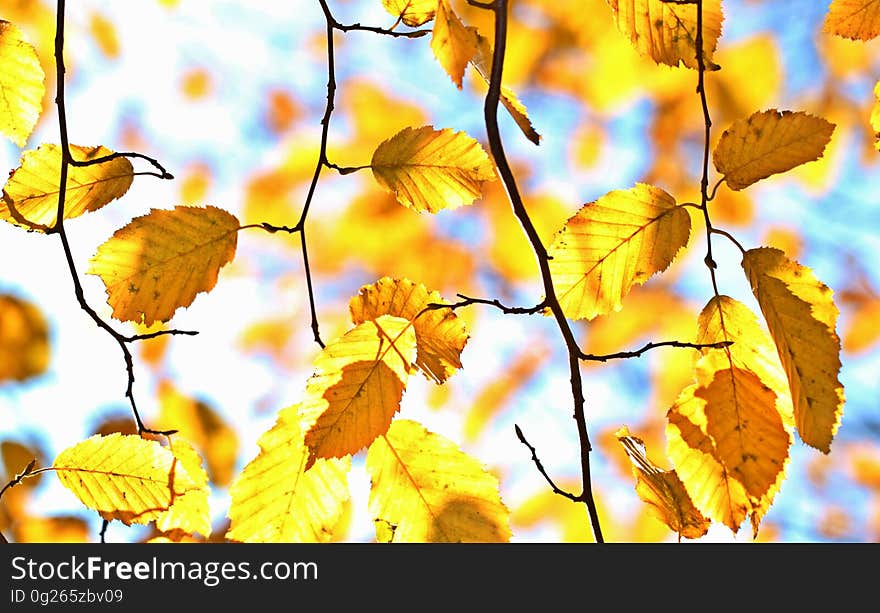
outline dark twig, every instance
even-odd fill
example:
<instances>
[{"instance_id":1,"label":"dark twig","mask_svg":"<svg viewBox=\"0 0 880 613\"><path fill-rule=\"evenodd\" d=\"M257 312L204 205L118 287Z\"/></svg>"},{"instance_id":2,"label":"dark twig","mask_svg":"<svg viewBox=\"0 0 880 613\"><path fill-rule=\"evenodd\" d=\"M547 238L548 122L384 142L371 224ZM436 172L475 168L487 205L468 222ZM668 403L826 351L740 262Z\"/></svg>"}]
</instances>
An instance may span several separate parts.
<instances>
[{"instance_id":1,"label":"dark twig","mask_svg":"<svg viewBox=\"0 0 880 613\"><path fill-rule=\"evenodd\" d=\"M432 30L413 30L401 32L390 28L384 28L373 26L365 26L358 23L347 25L342 24L337 21L331 15L330 20L333 28L342 32L357 31L365 31L394 37L405 38L418 38L430 34ZM399 20L393 25L396 26Z\"/></svg>"},{"instance_id":2,"label":"dark twig","mask_svg":"<svg viewBox=\"0 0 880 613\"><path fill-rule=\"evenodd\" d=\"M342 167L328 161L325 161L324 165L328 168L335 170L341 175L346 175L351 174L358 171L368 169L372 167L369 165L364 166L346 167Z\"/></svg>"},{"instance_id":3,"label":"dark twig","mask_svg":"<svg viewBox=\"0 0 880 613\"><path fill-rule=\"evenodd\" d=\"M172 329L170 330L162 330L150 333L131 335L132 336L123 337L123 340L128 343L151 339L161 336L168 335L181 335L194 336L200 334L196 331L189 331Z\"/></svg>"},{"instance_id":4,"label":"dark twig","mask_svg":"<svg viewBox=\"0 0 880 613\"><path fill-rule=\"evenodd\" d=\"M63 57L65 17L65 0L57 0L55 45L54 52L56 67L56 96L55 101L57 108L62 152L60 169L58 203L55 224L51 231L59 236L72 280L76 299L79 305L97 325L111 336L118 344L122 352L127 374L126 396L129 400L139 433L162 434L167 432L148 429L144 424L137 409L132 388L135 380L132 355L127 345L137 338L123 336L101 318L85 299L84 292L76 267L64 224L67 180L70 166L84 166L101 163L117 157L138 157L148 160L162 172L164 178L171 177L158 162L140 154L114 154L86 162L78 162L72 158L68 134L65 99L65 66ZM165 331L166 334L174 332Z\"/></svg>"},{"instance_id":5,"label":"dark twig","mask_svg":"<svg viewBox=\"0 0 880 613\"><path fill-rule=\"evenodd\" d=\"M663 347L692 348L697 350L714 348L719 349L728 347L733 344L733 341L722 341L714 343L703 344L677 341L673 341L653 342L649 342L639 349L632 351L626 351L610 354L601 355L582 353L579 356L581 360L590 361L605 362L615 359L625 359L639 357L648 351L657 348Z\"/></svg>"},{"instance_id":6,"label":"dark twig","mask_svg":"<svg viewBox=\"0 0 880 613\"><path fill-rule=\"evenodd\" d=\"M500 310L506 314L535 314L544 310L547 306L545 301L533 307L510 307L503 304L497 299L485 299L469 297L460 293L456 295L463 300L449 304L435 303L431 303L426 306L426 310L436 310L446 308L453 310L477 304L482 304L492 306Z\"/></svg>"},{"instance_id":7,"label":"dark twig","mask_svg":"<svg viewBox=\"0 0 880 613\"><path fill-rule=\"evenodd\" d=\"M105 537L109 525L109 521L105 518L102 522L102 526L99 533L100 543L106 543Z\"/></svg>"},{"instance_id":8,"label":"dark twig","mask_svg":"<svg viewBox=\"0 0 880 613\"><path fill-rule=\"evenodd\" d=\"M105 163L118 158L134 158L146 160L158 170L158 173L134 173L155 176L162 179L170 180L174 178L157 160L146 155L134 152L115 152L109 155L85 161L80 161L70 158L69 163L74 166L83 167Z\"/></svg>"},{"instance_id":9,"label":"dark twig","mask_svg":"<svg viewBox=\"0 0 880 613\"><path fill-rule=\"evenodd\" d=\"M17 485L25 478L32 475L34 467L37 461L36 459L32 459L22 471L18 474L0 490L0 498L2 498L3 494L9 489Z\"/></svg>"},{"instance_id":10,"label":"dark twig","mask_svg":"<svg viewBox=\"0 0 880 613\"><path fill-rule=\"evenodd\" d=\"M541 475L542 475L551 487L553 492L576 502L581 502L581 496L577 496L559 488L547 473L537 455L536 450L526 439L519 426L515 424L515 431L518 438L531 452L532 459Z\"/></svg>"},{"instance_id":11,"label":"dark twig","mask_svg":"<svg viewBox=\"0 0 880 613\"><path fill-rule=\"evenodd\" d=\"M568 321L556 296L550 271L548 254L522 200L515 177L507 160L499 130L497 115L501 94L503 67L505 56L508 19L508 0L497 0L491 4L479 3L473 5L492 10L495 18L494 46L489 88L485 99L484 116L490 149L514 213L532 246L538 262L545 293L545 302L552 314L565 341L569 357L569 365L574 417L578 431L583 491L575 500L586 504L596 542L603 542L598 514L592 491L589 454L592 450L586 424L582 379L580 371L580 349Z\"/></svg>"},{"instance_id":12,"label":"dark twig","mask_svg":"<svg viewBox=\"0 0 880 613\"><path fill-rule=\"evenodd\" d=\"M720 235L725 237L730 240L745 256L746 250L738 240L732 235L728 232L714 227L712 229L712 233Z\"/></svg>"},{"instance_id":13,"label":"dark twig","mask_svg":"<svg viewBox=\"0 0 880 613\"><path fill-rule=\"evenodd\" d=\"M706 68L704 54L703 21L703 9L702 0L692 0L688 2L676 2L682 4L696 4L696 26L697 30L695 40L698 75L697 92L700 98L704 121L704 141L701 178L700 183L701 202L700 207L703 212L706 227L707 245L707 251L704 262L709 270L713 289L715 296L719 296L719 291L715 272L717 265L713 257L712 244L713 228L708 209L708 203L711 199L708 192L708 172L709 166L712 122L709 110L705 84L705 78Z\"/></svg>"}]
</instances>

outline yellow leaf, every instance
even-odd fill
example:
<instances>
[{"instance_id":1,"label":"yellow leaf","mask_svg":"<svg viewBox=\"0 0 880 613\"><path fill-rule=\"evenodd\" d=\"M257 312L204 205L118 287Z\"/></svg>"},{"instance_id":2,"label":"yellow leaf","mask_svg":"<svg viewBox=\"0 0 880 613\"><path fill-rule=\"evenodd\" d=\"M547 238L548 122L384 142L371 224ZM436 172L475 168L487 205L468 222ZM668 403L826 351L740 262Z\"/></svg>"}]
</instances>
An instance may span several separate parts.
<instances>
[{"instance_id":1,"label":"yellow leaf","mask_svg":"<svg viewBox=\"0 0 880 613\"><path fill-rule=\"evenodd\" d=\"M230 540L244 542L328 542L333 535L335 526L340 522L349 494L346 476L350 466L349 458L317 461L306 471L307 451L303 443L303 433L297 422L297 406L282 409L272 428L261 435L258 441L260 453L248 463L230 487L231 501L228 514L231 524L226 536Z\"/></svg>"},{"instance_id":2,"label":"yellow leaf","mask_svg":"<svg viewBox=\"0 0 880 613\"><path fill-rule=\"evenodd\" d=\"M365 465L371 477L369 511L375 523L385 528L376 534L385 541L404 542L506 542L510 540L509 512L501 500L498 480L475 459L461 451L454 443L410 420L395 420L386 434L371 444Z\"/></svg>"},{"instance_id":3,"label":"yellow leaf","mask_svg":"<svg viewBox=\"0 0 880 613\"><path fill-rule=\"evenodd\" d=\"M776 408L788 429L794 429L794 421L791 395L787 379L774 343L767 331L759 323L757 317L747 306L729 296L722 295L711 298L700 314L698 321L698 334L696 340L697 344L711 344L732 340L732 345L722 349L703 349L703 353L721 353L726 367L749 371L758 377L762 384L770 388L777 395Z\"/></svg>"},{"instance_id":4,"label":"yellow leaf","mask_svg":"<svg viewBox=\"0 0 880 613\"><path fill-rule=\"evenodd\" d=\"M823 31L846 38L866 41L880 35L880 0L833 0L830 6L824 22Z\"/></svg>"},{"instance_id":5,"label":"yellow leaf","mask_svg":"<svg viewBox=\"0 0 880 613\"><path fill-rule=\"evenodd\" d=\"M26 40L20 29L15 24L0 19L0 65L4 66L0 74L0 131L19 147L23 147L36 125L42 110L42 101L45 91L45 74L34 49Z\"/></svg>"},{"instance_id":6,"label":"yellow leaf","mask_svg":"<svg viewBox=\"0 0 880 613\"><path fill-rule=\"evenodd\" d=\"M755 536L761 519L766 513L783 479L791 438L775 408L776 394L750 371L731 366L718 352L705 355L697 365L697 383L685 389L667 413L667 453L693 502L703 515L722 523L736 533L746 517L750 516Z\"/></svg>"},{"instance_id":7,"label":"yellow leaf","mask_svg":"<svg viewBox=\"0 0 880 613\"><path fill-rule=\"evenodd\" d=\"M190 535L198 533L207 538L211 533L211 520L208 499L208 475L202 467L202 459L191 444L179 438L174 438L171 443L171 450L177 463L179 463L196 485L196 489L191 489L176 498L170 508L160 514L156 519L156 528L162 532L180 532Z\"/></svg>"},{"instance_id":8,"label":"yellow leaf","mask_svg":"<svg viewBox=\"0 0 880 613\"><path fill-rule=\"evenodd\" d=\"M53 144L45 144L22 155L21 164L10 176L3 190L3 201L0 205L0 219L29 228L54 225L57 215L61 162L61 147ZM64 218L69 219L97 210L124 195L133 182L133 168L129 160L122 156L106 162L82 167L69 166L65 196ZM114 154L104 146L86 147L71 145L70 150L74 160L85 162Z\"/></svg>"},{"instance_id":9,"label":"yellow leaf","mask_svg":"<svg viewBox=\"0 0 880 613\"><path fill-rule=\"evenodd\" d=\"M357 295L350 300L349 306L352 322L356 325L387 315L403 318L411 322L415 332L417 347L416 365L428 379L441 384L461 366L460 356L468 340L468 333L464 322L450 309L424 310L429 303L446 303L439 293L407 279L395 279L384 277L374 284L362 286Z\"/></svg>"},{"instance_id":10,"label":"yellow leaf","mask_svg":"<svg viewBox=\"0 0 880 613\"><path fill-rule=\"evenodd\" d=\"M758 181L820 158L836 126L822 118L799 112L770 110L753 113L747 120L738 120L723 132L713 152L713 161L718 172L725 176L726 183L732 190L740 190Z\"/></svg>"},{"instance_id":11,"label":"yellow leaf","mask_svg":"<svg viewBox=\"0 0 880 613\"><path fill-rule=\"evenodd\" d=\"M451 129L435 130L431 125L418 128L407 127L379 145L373 154L371 165L374 176L379 184L393 194L401 204L418 212L426 211L434 213L444 209L451 209L470 204L480 196L482 183L495 179L494 167L488 156L479 143L463 132L456 132Z\"/></svg>"},{"instance_id":12,"label":"yellow leaf","mask_svg":"<svg viewBox=\"0 0 880 613\"><path fill-rule=\"evenodd\" d=\"M699 538L707 533L711 522L697 510L678 476L674 470L664 470L656 465L647 458L644 442L639 438L631 435L627 427L622 427L614 434L623 446L632 463L632 472L636 480L636 491L640 499L647 503L657 518L682 537L692 539Z\"/></svg>"},{"instance_id":13,"label":"yellow leaf","mask_svg":"<svg viewBox=\"0 0 880 613\"><path fill-rule=\"evenodd\" d=\"M640 183L628 190L615 190L584 206L566 222L548 249L550 270L558 299L567 316L574 319L592 319L599 315L620 310L623 298L634 285L645 283L655 273L665 270L688 241L690 234L690 216L672 197L660 188Z\"/></svg>"},{"instance_id":14,"label":"yellow leaf","mask_svg":"<svg viewBox=\"0 0 880 613\"><path fill-rule=\"evenodd\" d=\"M438 0L382 0L383 5L390 14L401 19L407 25L412 27L419 26L433 19L438 5Z\"/></svg>"},{"instance_id":15,"label":"yellow leaf","mask_svg":"<svg viewBox=\"0 0 880 613\"><path fill-rule=\"evenodd\" d=\"M843 386L838 379L840 367L840 340L836 332L837 309L832 298L832 290L816 279L811 269L787 258L779 249L763 247L746 251L742 265L763 313L787 376L791 391L796 425L800 438L807 444L825 453L829 452L832 439L838 428L842 417L844 398Z\"/></svg>"},{"instance_id":16,"label":"yellow leaf","mask_svg":"<svg viewBox=\"0 0 880 613\"><path fill-rule=\"evenodd\" d=\"M204 402L187 396L178 391L167 379L159 382L158 394L161 410L156 422L156 429L174 429L184 438L194 443L204 454L208 472L212 481L219 486L227 486L231 480L236 466L238 447L238 438L236 432L217 412Z\"/></svg>"},{"instance_id":17,"label":"yellow leaf","mask_svg":"<svg viewBox=\"0 0 880 613\"><path fill-rule=\"evenodd\" d=\"M477 52L477 33L475 28L464 25L445 0L440 0L437 8L431 42L431 48L437 60L447 73L460 91L462 88L462 79L466 67Z\"/></svg>"},{"instance_id":18,"label":"yellow leaf","mask_svg":"<svg viewBox=\"0 0 880 613\"><path fill-rule=\"evenodd\" d=\"M144 439L137 435L111 434L107 436L96 435L62 451L56 458L53 467L62 483L86 506L96 510L107 520L117 519L128 525L132 523L146 524L159 517L186 493L203 488L198 476L190 475L184 463L176 459L170 450L161 446L158 442Z\"/></svg>"},{"instance_id":19,"label":"yellow leaf","mask_svg":"<svg viewBox=\"0 0 880 613\"><path fill-rule=\"evenodd\" d=\"M188 307L199 293L210 291L216 284L220 268L232 260L235 254L239 222L232 214L211 205L203 208L179 206L172 210L153 209L149 214L134 219L105 242L91 259L87 273L99 276L105 284L113 317L122 321L132 321L149 326L156 321L168 321L179 307Z\"/></svg>"},{"instance_id":20,"label":"yellow leaf","mask_svg":"<svg viewBox=\"0 0 880 613\"><path fill-rule=\"evenodd\" d=\"M525 136L536 145L540 144L541 136L534 128L528 116L527 109L512 90L502 84L500 95L500 102L507 110ZM472 64L485 83L489 84L491 77L491 70L493 62L493 52L490 41L477 33L477 52L471 60Z\"/></svg>"},{"instance_id":21,"label":"yellow leaf","mask_svg":"<svg viewBox=\"0 0 880 613\"><path fill-rule=\"evenodd\" d=\"M306 396L299 408L309 456L306 468L310 467L316 458L339 457L354 453L370 444L376 437L386 432L395 413L399 410L403 392L417 354L416 335L409 320L389 315L382 315L373 320L362 323L327 345L315 360L315 369L307 384Z\"/></svg>"},{"instance_id":22,"label":"yellow leaf","mask_svg":"<svg viewBox=\"0 0 880 613\"><path fill-rule=\"evenodd\" d=\"M0 384L9 381L24 381L44 373L48 366L50 357L49 328L44 316L37 307L15 296L0 294Z\"/></svg>"},{"instance_id":23,"label":"yellow leaf","mask_svg":"<svg viewBox=\"0 0 880 613\"><path fill-rule=\"evenodd\" d=\"M656 0L607 0L613 11L618 29L628 37L638 52L660 63L675 67L682 65L694 69L698 68L696 43L697 25L697 9L695 3L681 4ZM723 17L721 0L703 0L703 48L704 64L708 70L716 70L720 67L711 60L721 33Z\"/></svg>"}]
</instances>

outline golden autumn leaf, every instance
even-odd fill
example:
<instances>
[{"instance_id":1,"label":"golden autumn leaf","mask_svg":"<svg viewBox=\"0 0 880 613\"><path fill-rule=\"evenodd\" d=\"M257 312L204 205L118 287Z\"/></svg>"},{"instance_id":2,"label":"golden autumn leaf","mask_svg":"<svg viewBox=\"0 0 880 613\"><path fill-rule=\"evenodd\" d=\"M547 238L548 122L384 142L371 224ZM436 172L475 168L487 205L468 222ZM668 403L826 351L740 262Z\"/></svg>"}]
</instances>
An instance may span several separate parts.
<instances>
[{"instance_id":1,"label":"golden autumn leaf","mask_svg":"<svg viewBox=\"0 0 880 613\"><path fill-rule=\"evenodd\" d=\"M210 291L216 284L220 269L235 257L239 224L235 216L217 207L195 207L179 206L171 210L154 209L148 214L134 219L100 246L91 260L87 273L99 276L105 285L113 317L121 321L131 321L149 326L156 321L168 321L179 307L188 307L199 293Z\"/></svg>"},{"instance_id":2,"label":"golden autumn leaf","mask_svg":"<svg viewBox=\"0 0 880 613\"><path fill-rule=\"evenodd\" d=\"M385 435L378 438L370 445L365 466L371 477L369 511L375 523L385 528L377 533L381 540L399 542L506 542L510 540L509 512L500 497L498 480L475 459L461 451L455 444L440 435L430 432L417 422L399 419L393 422Z\"/></svg>"},{"instance_id":3,"label":"golden autumn leaf","mask_svg":"<svg viewBox=\"0 0 880 613\"><path fill-rule=\"evenodd\" d=\"M451 209L470 204L480 196L482 183L495 179L495 172L491 160L478 142L463 132L456 132L451 129L435 130L431 125L418 128L407 127L379 145L372 156L371 167L374 176L379 184L394 195L401 204L418 212L426 211L434 213L444 209Z\"/></svg>"},{"instance_id":4,"label":"golden autumn leaf","mask_svg":"<svg viewBox=\"0 0 880 613\"><path fill-rule=\"evenodd\" d=\"M181 393L170 381L164 379L159 382L158 393L160 412L156 420L156 428L162 430L175 428L180 436L191 442L203 451L208 473L212 482L220 486L228 485L235 471L238 451L238 437L236 431L210 406L204 402Z\"/></svg>"},{"instance_id":5,"label":"golden autumn leaf","mask_svg":"<svg viewBox=\"0 0 880 613\"><path fill-rule=\"evenodd\" d=\"M477 52L478 36L476 29L472 27L464 25L445 0L440 0L437 6L431 44L431 48L437 60L450 77L460 91L462 87L462 79L467 66Z\"/></svg>"},{"instance_id":6,"label":"golden autumn leaf","mask_svg":"<svg viewBox=\"0 0 880 613\"><path fill-rule=\"evenodd\" d=\"M880 34L880 0L833 0L824 21L823 31L849 39L866 41L874 38Z\"/></svg>"},{"instance_id":7,"label":"golden autumn leaf","mask_svg":"<svg viewBox=\"0 0 880 613\"><path fill-rule=\"evenodd\" d=\"M762 247L747 251L743 258L742 265L775 343L791 389L795 421L799 436L803 442L825 453L830 452L830 444L841 422L844 400L844 389L837 376L841 367L840 356L841 345L836 330L838 310L833 301L833 291L818 280L810 269L786 257L784 253L774 248Z\"/></svg>"},{"instance_id":8,"label":"golden autumn leaf","mask_svg":"<svg viewBox=\"0 0 880 613\"><path fill-rule=\"evenodd\" d=\"M0 205L0 219L23 227L40 229L54 225L57 215L62 154L61 147L54 144L45 144L22 155L20 166L12 172L3 189L3 201ZM109 161L82 167L69 165L65 196L64 219L71 219L97 210L124 195L133 183L134 172L131 162L122 156ZM114 152L102 146L90 147L70 145L71 155L75 161L86 162L114 154Z\"/></svg>"},{"instance_id":9,"label":"golden autumn leaf","mask_svg":"<svg viewBox=\"0 0 880 613\"><path fill-rule=\"evenodd\" d=\"M208 500L208 476L202 465L202 459L190 443L176 436L170 444L172 453L176 461L197 486L176 497L171 507L161 513L156 519L156 528L162 532L169 533L183 533L189 535L198 533L205 537L209 537L212 529L210 512Z\"/></svg>"},{"instance_id":10,"label":"golden autumn leaf","mask_svg":"<svg viewBox=\"0 0 880 613\"><path fill-rule=\"evenodd\" d=\"M299 407L302 427L306 431L304 442L309 451L306 469L310 467L316 458L339 457L354 453L367 446L387 430L395 413L399 410L403 392L417 355L416 333L408 320L390 315L383 315L358 325L325 347L314 361L314 372L307 384L305 398Z\"/></svg>"},{"instance_id":11,"label":"golden autumn leaf","mask_svg":"<svg viewBox=\"0 0 880 613\"><path fill-rule=\"evenodd\" d=\"M641 439L632 435L626 426L615 431L615 435L624 448L632 463L632 472L636 480L636 491L640 499L646 503L658 519L681 537L692 539L699 538L707 533L711 522L697 510L678 476L674 470L663 470L648 459L644 443Z\"/></svg>"},{"instance_id":12,"label":"golden autumn leaf","mask_svg":"<svg viewBox=\"0 0 880 613\"><path fill-rule=\"evenodd\" d=\"M794 422L792 400L787 378L772 338L760 324L756 315L744 304L726 295L718 295L711 298L699 315L696 342L700 344L712 344L727 341L734 343L722 349L703 349L703 353L719 353L727 367L748 371L758 377L762 384L773 390L777 397L776 408L787 428L794 429Z\"/></svg>"},{"instance_id":13,"label":"golden autumn leaf","mask_svg":"<svg viewBox=\"0 0 880 613\"><path fill-rule=\"evenodd\" d=\"M258 441L260 452L243 470L230 487L231 501L228 514L231 523L226 535L227 539L242 542L326 542L332 539L334 529L341 520L349 494L346 476L350 467L350 459L319 459L306 471L308 452L303 443L303 433L298 424L298 407L294 406L281 410L273 427L261 435Z\"/></svg>"},{"instance_id":14,"label":"golden autumn leaf","mask_svg":"<svg viewBox=\"0 0 880 613\"><path fill-rule=\"evenodd\" d=\"M500 102L506 109L525 136L536 145L540 144L541 136L534 128L525 106L510 88L502 84L500 95ZM493 63L493 51L489 39L477 33L477 51L471 62L477 72L482 78L484 82L488 85L491 79L491 71Z\"/></svg>"},{"instance_id":15,"label":"golden autumn leaf","mask_svg":"<svg viewBox=\"0 0 880 613\"><path fill-rule=\"evenodd\" d=\"M42 110L42 100L45 93L45 75L35 50L25 38L21 30L13 23L0 19L0 65L4 66L0 74L0 131L19 147L23 147L36 125Z\"/></svg>"},{"instance_id":16,"label":"golden autumn leaf","mask_svg":"<svg viewBox=\"0 0 880 613\"><path fill-rule=\"evenodd\" d=\"M566 315L573 319L589 319L621 309L623 299L633 286L644 283L653 275L666 269L690 238L690 216L670 195L660 188L640 183L631 189L611 191L595 201L585 205L564 224L548 249L550 269L557 297Z\"/></svg>"},{"instance_id":17,"label":"golden autumn leaf","mask_svg":"<svg viewBox=\"0 0 880 613\"><path fill-rule=\"evenodd\" d=\"M460 357L469 337L464 321L450 309L425 310L428 304L441 304L446 303L439 293L407 279L394 279L384 276L375 283L361 287L358 294L350 300L349 307L352 322L356 325L375 319L383 315L391 315L409 320L414 328L417 347L416 365L428 379L440 384L461 367Z\"/></svg>"},{"instance_id":18,"label":"golden autumn leaf","mask_svg":"<svg viewBox=\"0 0 880 613\"><path fill-rule=\"evenodd\" d=\"M176 459L172 452L155 441L144 439L137 435L116 434L105 436L95 435L62 451L55 459L53 467L63 485L72 492L85 506L96 510L107 520L117 519L128 525L133 523L146 524L159 517L186 494L205 487L199 476L189 474L185 463Z\"/></svg>"},{"instance_id":19,"label":"golden autumn leaf","mask_svg":"<svg viewBox=\"0 0 880 613\"><path fill-rule=\"evenodd\" d=\"M744 520L749 516L756 536L760 524L781 484L788 459L791 436L775 408L777 395L753 373L734 366L717 351L703 356L697 366L697 382L683 390L676 402L667 412L667 454L693 502L702 514L725 525L736 534Z\"/></svg>"},{"instance_id":20,"label":"golden autumn leaf","mask_svg":"<svg viewBox=\"0 0 880 613\"><path fill-rule=\"evenodd\" d=\"M748 119L739 119L723 132L713 152L713 162L718 172L723 175L728 186L734 190L740 190L758 181L820 158L836 126L822 118L803 112L771 109L752 114Z\"/></svg>"},{"instance_id":21,"label":"golden autumn leaf","mask_svg":"<svg viewBox=\"0 0 880 613\"><path fill-rule=\"evenodd\" d=\"M636 50L642 55L647 56L656 62L675 67L682 65L694 69L698 68L696 40L697 30L697 10L695 4L674 3L661 0L607 0L613 12L618 29L629 38ZM711 60L721 33L723 17L721 0L703 0L702 18L703 32L703 59L707 70L716 70L720 67Z\"/></svg>"},{"instance_id":22,"label":"golden autumn leaf","mask_svg":"<svg viewBox=\"0 0 880 613\"><path fill-rule=\"evenodd\" d=\"M36 306L15 296L0 293L0 384L9 381L25 381L46 372L50 358L49 327L45 317Z\"/></svg>"},{"instance_id":23,"label":"golden autumn leaf","mask_svg":"<svg viewBox=\"0 0 880 613\"><path fill-rule=\"evenodd\" d=\"M382 4L388 12L395 17L400 19L407 25L413 27L422 25L433 19L438 5L438 0L382 0Z\"/></svg>"}]
</instances>

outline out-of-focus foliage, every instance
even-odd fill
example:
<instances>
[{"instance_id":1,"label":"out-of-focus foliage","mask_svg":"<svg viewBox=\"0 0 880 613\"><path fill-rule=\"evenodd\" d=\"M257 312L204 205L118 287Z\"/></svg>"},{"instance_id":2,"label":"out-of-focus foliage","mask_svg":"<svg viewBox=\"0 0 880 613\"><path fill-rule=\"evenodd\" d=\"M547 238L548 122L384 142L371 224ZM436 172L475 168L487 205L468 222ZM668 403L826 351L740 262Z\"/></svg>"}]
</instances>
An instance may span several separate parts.
<instances>
[{"instance_id":1,"label":"out-of-focus foliage","mask_svg":"<svg viewBox=\"0 0 880 613\"><path fill-rule=\"evenodd\" d=\"M66 46L69 121L75 141L103 146L69 146L74 161L114 158L84 166L68 164L63 216L87 303L123 335L152 335L129 346L137 406L149 427L178 431L167 438L138 432L124 405L126 365L112 343L104 360L102 337L78 304L56 239L62 154L54 103L54 6L13 0L0 13L0 131L8 138L0 233L0 414L6 483L35 459L38 472L7 490L0 501L0 532L13 541L94 541L101 519L124 524L112 536L147 542L425 541L594 540L584 508L551 492L512 430L520 425L559 487L579 493L580 467L565 346L543 302L541 267L497 175L482 118L496 44L492 13L461 0L327 2L338 22L422 33L411 38L335 30L333 114L322 142L328 91L326 24L319 2L246 4L159 1L122 9L91 1L68 7ZM666 340L715 347L657 347L630 359L581 360L596 503L607 541L880 539L877 384L879 283L875 266L880 3L858 0L804 3L802 20L786 19L786 4L744 0L705 0L701 15L708 142L698 81L696 5L655 0L518 0L510 8L500 105L502 137L527 211L545 248L552 279L583 353L604 357ZM146 48L126 9L162 28L163 49ZM125 150L157 157L178 179L149 178ZM179 326L199 336L157 335ZM504 304L529 314L505 314Z\"/></svg>"}]
</instances>

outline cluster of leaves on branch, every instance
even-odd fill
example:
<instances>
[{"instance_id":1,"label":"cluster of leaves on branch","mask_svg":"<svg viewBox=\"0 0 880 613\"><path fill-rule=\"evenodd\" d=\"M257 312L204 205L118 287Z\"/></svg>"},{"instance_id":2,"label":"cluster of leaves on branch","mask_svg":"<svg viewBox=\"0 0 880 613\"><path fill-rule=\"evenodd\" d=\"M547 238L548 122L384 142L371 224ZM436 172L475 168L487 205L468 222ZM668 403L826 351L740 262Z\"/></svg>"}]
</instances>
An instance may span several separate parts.
<instances>
[{"instance_id":1,"label":"cluster of leaves on branch","mask_svg":"<svg viewBox=\"0 0 880 613\"><path fill-rule=\"evenodd\" d=\"M748 519L755 536L784 480L795 438L827 455L844 413L837 309L830 289L810 270L777 246L747 247L711 221L709 203L725 191L733 193L822 157L836 128L830 120L796 109L754 108L726 125L717 141L711 139L707 81L726 70L716 53L724 19L721 0L608 0L605 11L637 52L659 64L682 69L698 88L690 103L705 122L703 167L698 194L677 195L648 181L619 187L559 219L546 246L529 234L534 257L543 265L545 296L536 296L534 306L508 307L496 300L468 298L453 303L420 280L382 275L350 298L348 330L325 343L320 335L311 278L308 283L314 337L320 348L299 399L278 411L273 426L258 439L259 452L235 475L228 457L212 456L194 428L184 438L178 424L160 420L163 431L145 427L132 394L132 343L188 332L164 328L178 312L221 283L221 270L236 258L239 231L250 230L300 237L304 256L309 208L322 169L346 175L369 168L378 187L419 216L478 205L486 190L503 183L518 217L516 179L501 169L499 139L485 146L470 134L423 123L387 135L373 150L368 166L344 167L330 162L326 146L336 84L328 87L322 137L307 202L295 224L242 220L221 206L200 205L155 209L118 229L94 253L85 272L102 280L113 320L132 324L138 332L127 336L116 331L85 300L66 238L65 223L119 201L133 187L135 176L172 177L160 164L145 155L67 141L62 94L58 96L61 141L26 150L4 185L0 219L25 231L60 236L82 310L119 343L129 377L128 396L137 426L135 433L105 432L69 446L47 467L21 466L13 486L50 471L87 507L108 521L154 525L159 539L211 538L210 482L230 484L229 528L220 538L240 542L330 541L347 519L351 457L363 452L371 482L369 509L378 541L510 541L510 510L501 497L498 477L453 442L398 413L411 376L421 376L440 387L460 369L470 333L458 310L484 304L508 313L556 317L572 360L572 397L578 419L579 371L583 364L637 356L664 344L699 354L686 385L665 413L666 450L650 449L623 423L615 435L631 460L636 492L658 519L682 538L700 538L714 521L737 533ZM459 91L468 70L485 85L529 142L539 146L542 139L514 89L498 81L499 31L467 24L466 15L493 12L497 24L507 24L507 2L473 3L457 13L450 0L381 0L394 23L387 28L340 24L325 1L319 0L327 25L327 46L332 80L334 34L358 29L406 39L403 44L426 44ZM697 231L707 237L705 262L713 290L686 338L654 343L638 351L592 354L572 344L570 322L598 322L633 307L630 293L665 271L688 250ZM23 148L42 112L46 78L35 49L14 23L0 20L0 131ZM0 296L0 379L23 379L46 368L46 328L37 312L10 296ZM828 33L866 41L880 34L880 3L833 0L824 24ZM719 288L712 240L729 240L742 252L741 271L760 308L760 315ZM535 465L554 490L589 508L596 539L601 540L586 473L580 495L558 489L531 447ZM56 48L57 88L63 93L62 48ZM880 134L880 100L869 123ZM592 449L582 437L580 454L586 458ZM649 459L649 453L664 455L663 466ZM716 181L710 189L710 160Z\"/></svg>"}]
</instances>

